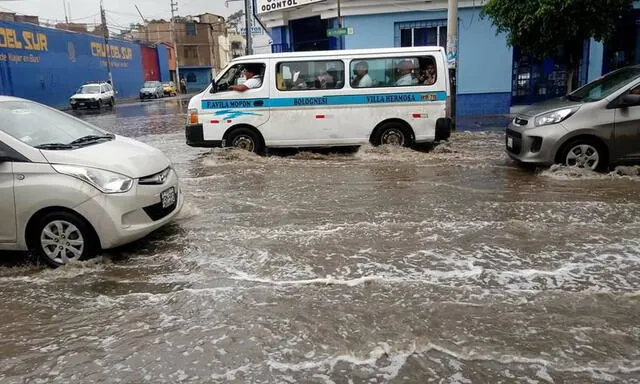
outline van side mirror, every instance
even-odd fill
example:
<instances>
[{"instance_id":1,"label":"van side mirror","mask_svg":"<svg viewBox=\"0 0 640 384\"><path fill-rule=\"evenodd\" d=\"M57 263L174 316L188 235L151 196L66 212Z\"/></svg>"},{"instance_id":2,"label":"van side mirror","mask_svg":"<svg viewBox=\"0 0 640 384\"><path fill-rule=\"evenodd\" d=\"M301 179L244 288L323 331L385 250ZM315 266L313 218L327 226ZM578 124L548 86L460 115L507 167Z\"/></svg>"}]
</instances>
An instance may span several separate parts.
<instances>
[{"instance_id":1,"label":"van side mirror","mask_svg":"<svg viewBox=\"0 0 640 384\"><path fill-rule=\"evenodd\" d=\"M211 86L210 93L213 94L217 92L217 85L215 79L211 81Z\"/></svg>"},{"instance_id":2,"label":"van side mirror","mask_svg":"<svg viewBox=\"0 0 640 384\"><path fill-rule=\"evenodd\" d=\"M636 94L627 94L622 97L621 102L621 106L624 107L629 107L636 106L640 105L640 95Z\"/></svg>"}]
</instances>

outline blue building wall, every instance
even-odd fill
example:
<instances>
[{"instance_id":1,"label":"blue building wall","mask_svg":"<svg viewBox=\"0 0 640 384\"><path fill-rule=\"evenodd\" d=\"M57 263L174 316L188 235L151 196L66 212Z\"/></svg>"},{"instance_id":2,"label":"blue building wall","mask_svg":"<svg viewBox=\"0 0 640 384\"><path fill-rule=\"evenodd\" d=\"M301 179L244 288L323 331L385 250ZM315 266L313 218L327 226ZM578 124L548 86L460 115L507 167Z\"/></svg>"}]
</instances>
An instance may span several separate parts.
<instances>
[{"instance_id":1,"label":"blue building wall","mask_svg":"<svg viewBox=\"0 0 640 384\"><path fill-rule=\"evenodd\" d=\"M37 101L52 106L61 107L67 105L69 97L84 83L91 81L108 81L106 53L103 39L97 36L75 33L40 27L31 24L0 21L0 94L20 97ZM140 47L130 42L111 40L110 48L114 86L118 91L118 97L133 97L137 95L143 76Z\"/></svg>"},{"instance_id":2,"label":"blue building wall","mask_svg":"<svg viewBox=\"0 0 640 384\"><path fill-rule=\"evenodd\" d=\"M201 66L181 66L179 71L181 78L185 78L187 82L187 88L188 92L199 92L205 89L210 83L212 78L211 67Z\"/></svg>"},{"instance_id":3,"label":"blue building wall","mask_svg":"<svg viewBox=\"0 0 640 384\"><path fill-rule=\"evenodd\" d=\"M158 44L157 47L159 65L160 75L160 81L165 82L171 81L170 71L169 64L169 48L162 44Z\"/></svg>"},{"instance_id":4,"label":"blue building wall","mask_svg":"<svg viewBox=\"0 0 640 384\"><path fill-rule=\"evenodd\" d=\"M459 116L482 114L496 114L509 113L511 104L513 50L507 46L505 35L496 35L494 28L489 20L480 18L480 8L466 8L459 11L459 34L457 84L458 101L457 112ZM351 16L345 18L345 27L354 27L354 34L345 37L345 49L352 49L393 47L397 45L395 24L401 22L424 21L441 21L446 24L447 12L442 11L408 12L386 14Z\"/></svg>"}]
</instances>

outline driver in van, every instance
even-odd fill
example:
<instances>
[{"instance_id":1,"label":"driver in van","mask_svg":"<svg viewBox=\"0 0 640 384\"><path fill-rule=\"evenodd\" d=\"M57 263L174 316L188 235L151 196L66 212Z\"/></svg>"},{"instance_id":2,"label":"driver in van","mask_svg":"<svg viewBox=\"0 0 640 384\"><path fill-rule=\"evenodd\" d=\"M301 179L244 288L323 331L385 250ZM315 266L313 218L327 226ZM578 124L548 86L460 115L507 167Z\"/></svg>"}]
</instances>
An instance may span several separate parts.
<instances>
[{"instance_id":1,"label":"driver in van","mask_svg":"<svg viewBox=\"0 0 640 384\"><path fill-rule=\"evenodd\" d=\"M240 85L235 85L231 87L231 91L232 90L240 92L244 92L250 89L256 89L262 87L262 79L260 75L260 65L256 64L250 64L246 66L244 71L246 80L244 84Z\"/></svg>"}]
</instances>

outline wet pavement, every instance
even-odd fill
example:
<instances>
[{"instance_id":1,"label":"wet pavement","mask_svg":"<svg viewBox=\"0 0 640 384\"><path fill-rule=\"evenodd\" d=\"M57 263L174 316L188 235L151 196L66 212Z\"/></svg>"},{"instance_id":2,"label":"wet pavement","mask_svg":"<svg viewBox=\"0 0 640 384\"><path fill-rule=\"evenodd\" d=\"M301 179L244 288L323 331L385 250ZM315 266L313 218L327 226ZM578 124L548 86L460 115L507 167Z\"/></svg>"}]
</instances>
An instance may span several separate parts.
<instances>
[{"instance_id":1,"label":"wet pavement","mask_svg":"<svg viewBox=\"0 0 640 384\"><path fill-rule=\"evenodd\" d=\"M147 238L88 262L52 270L32 264L0 266L0 383L81 383L104 382L141 383L563 383L640 382L640 168L620 168L608 175L555 168L538 171L518 169L504 154L501 132L456 132L450 142L428 150L365 147L353 153L285 153L264 158L233 150L194 149L184 145L185 99L119 106L115 111L76 113L82 118L119 134L131 136L164 150L179 169L187 202L177 221Z\"/></svg>"}]
</instances>

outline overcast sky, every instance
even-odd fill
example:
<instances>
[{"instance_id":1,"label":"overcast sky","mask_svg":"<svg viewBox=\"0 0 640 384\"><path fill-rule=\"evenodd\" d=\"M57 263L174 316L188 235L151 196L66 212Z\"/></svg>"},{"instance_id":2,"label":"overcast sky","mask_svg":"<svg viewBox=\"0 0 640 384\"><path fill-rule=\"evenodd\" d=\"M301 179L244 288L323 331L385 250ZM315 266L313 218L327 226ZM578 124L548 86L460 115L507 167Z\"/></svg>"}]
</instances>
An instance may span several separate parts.
<instances>
[{"instance_id":1,"label":"overcast sky","mask_svg":"<svg viewBox=\"0 0 640 384\"><path fill-rule=\"evenodd\" d=\"M111 29L128 27L130 23L140 23L141 19L133 5L137 5L146 19L168 19L171 14L170 0L104 0L104 6L107 11L107 20ZM62 4L64 0L0 0L0 10L16 12L22 14L36 15L43 19L64 21L65 15ZM225 8L225 0L178 0L179 16L202 14L207 12L225 16L243 7L244 1L233 1L229 3L229 8ZM99 11L99 0L67 0L71 8L70 21L82 23L96 24L100 22Z\"/></svg>"}]
</instances>

